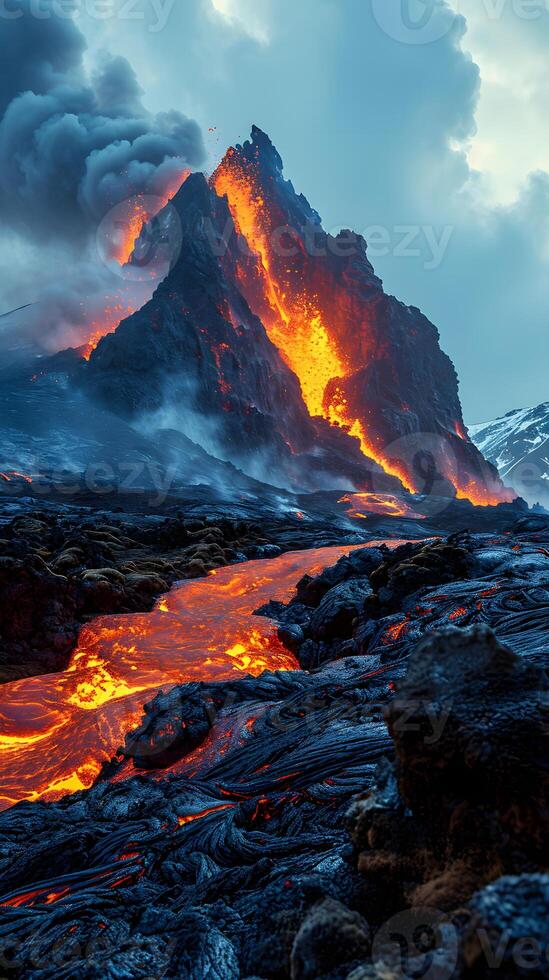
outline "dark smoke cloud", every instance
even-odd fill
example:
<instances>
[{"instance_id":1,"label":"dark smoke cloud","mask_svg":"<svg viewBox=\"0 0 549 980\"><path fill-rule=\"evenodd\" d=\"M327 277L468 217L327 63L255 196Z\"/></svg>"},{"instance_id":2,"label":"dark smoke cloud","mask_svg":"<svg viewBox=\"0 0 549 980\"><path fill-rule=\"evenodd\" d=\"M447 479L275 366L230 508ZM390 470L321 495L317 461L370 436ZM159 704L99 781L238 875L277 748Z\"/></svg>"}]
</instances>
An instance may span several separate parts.
<instances>
[{"instance_id":1,"label":"dark smoke cloud","mask_svg":"<svg viewBox=\"0 0 549 980\"><path fill-rule=\"evenodd\" d=\"M0 214L2 219L0 239L0 313L32 301L34 306L0 321L0 346L4 352L22 343L48 351L84 343L113 308L126 312L145 303L155 284L126 282L100 262L95 236L106 213L122 201L139 194L163 196L168 188L173 189L184 169L202 164L205 154L199 125L178 111L150 114L142 104L143 92L133 69L125 58L103 54L89 73L84 67L85 39L72 20L56 15L54 1L41 0L41 9L52 15L42 18L33 17L31 0L0 0L0 6L23 15L13 19L0 16Z\"/></svg>"},{"instance_id":2,"label":"dark smoke cloud","mask_svg":"<svg viewBox=\"0 0 549 980\"><path fill-rule=\"evenodd\" d=\"M161 193L186 166L198 166L205 157L199 125L177 111L150 115L141 104L142 92L133 69L124 58L105 55L91 76L87 76L83 64L85 40L73 22L52 14L50 19L38 20L31 13L30 0L18 0L17 9L24 13L16 20L0 19L0 49L3 53L0 93L0 208L4 222L34 241L55 237L75 242L87 240L107 211L123 200L139 193Z\"/></svg>"},{"instance_id":3,"label":"dark smoke cloud","mask_svg":"<svg viewBox=\"0 0 549 980\"><path fill-rule=\"evenodd\" d=\"M69 80L75 83L82 78L82 57L86 47L85 39L72 21L55 17L43 20L31 16L27 1L13 6L13 12L23 11L24 17L2 19L0 26L0 49L2 53L2 69L0 85L0 116L2 116L10 102L18 95L25 91L32 91L38 95L45 94L57 85L66 84Z\"/></svg>"}]
</instances>

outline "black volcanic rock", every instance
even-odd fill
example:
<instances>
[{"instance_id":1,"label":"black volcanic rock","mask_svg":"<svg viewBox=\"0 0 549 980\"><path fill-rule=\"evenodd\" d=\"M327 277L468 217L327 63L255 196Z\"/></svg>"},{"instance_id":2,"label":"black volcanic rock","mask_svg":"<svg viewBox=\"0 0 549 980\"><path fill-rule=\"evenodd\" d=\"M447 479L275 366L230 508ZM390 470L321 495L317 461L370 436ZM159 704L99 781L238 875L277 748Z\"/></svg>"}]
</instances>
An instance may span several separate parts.
<instances>
[{"instance_id":1,"label":"black volcanic rock","mask_svg":"<svg viewBox=\"0 0 549 980\"><path fill-rule=\"evenodd\" d=\"M469 440L463 425L456 374L450 359L440 350L438 331L418 310L387 296L367 257L363 237L345 231L335 238L324 233L319 216L282 176L282 160L266 135L254 127L251 142L230 150L209 183L201 174L191 174L168 208L146 230L160 242L167 221L181 222L181 252L149 303L101 341L83 372L85 389L110 409L130 419L163 411L173 423L220 457L231 459L250 473L278 485L311 488L354 484L362 489L399 490L398 475L420 492L452 497L455 484L470 494L488 486L492 498L502 492L496 473Z\"/></svg>"},{"instance_id":2,"label":"black volcanic rock","mask_svg":"<svg viewBox=\"0 0 549 980\"><path fill-rule=\"evenodd\" d=\"M297 379L283 366L279 354L268 339L260 323L245 304L236 285L225 278L214 251L226 226L232 223L227 204L219 199L200 173L190 176L173 201L182 224L182 251L174 267L148 305L122 323L115 334L105 337L90 358L90 382L104 401L127 417L157 409L167 401L218 420L220 445L229 449L239 447L244 437L256 450L263 445L273 446L282 441L276 430L276 412L286 405L285 417L299 441L300 433L312 440L312 426L300 399Z\"/></svg>"},{"instance_id":3,"label":"black volcanic rock","mask_svg":"<svg viewBox=\"0 0 549 980\"><path fill-rule=\"evenodd\" d=\"M465 431L458 391L458 378L450 358L440 350L438 329L415 307L408 307L384 293L383 286L367 257L367 245L363 237L345 229L336 238L324 232L319 215L283 176L282 159L266 135L254 126L251 140L229 152L220 167L251 176L260 202L262 233L272 242L280 241L282 228L294 246L290 260L287 248L271 247L268 260L283 296L301 291L305 283L346 372L344 377L334 378L325 391L324 404L327 411L340 400L346 401L348 416L363 423L369 442L385 457L399 460L415 485L432 493L436 485L441 491L449 478L463 487L473 483L488 484L494 494L500 487L495 469L485 462ZM258 299L255 276L249 275L242 286L250 305L266 322L270 314ZM423 458L420 449L427 449L427 459ZM431 456L436 467L428 464Z\"/></svg>"},{"instance_id":4,"label":"black volcanic rock","mask_svg":"<svg viewBox=\"0 0 549 980\"><path fill-rule=\"evenodd\" d=\"M115 334L106 336L91 356L84 386L108 408L130 419L163 409L171 414L172 425L185 427L193 417L206 447L222 457L241 464L258 477L270 471L278 485L309 485L307 469L322 470L325 458L305 457L296 468L293 457L319 448L316 423L309 416L295 375L290 371L239 290L236 272L239 244L226 201L218 197L201 174L194 174L186 181L173 202L182 226L182 250L170 273L144 308L121 323ZM327 467L337 472L346 468L351 478L367 483L367 466L356 442L341 432L330 432L325 453ZM219 254L225 240L229 245L222 265ZM390 479L384 481L388 488L396 482ZM232 263L231 277L224 271Z\"/></svg>"},{"instance_id":5,"label":"black volcanic rock","mask_svg":"<svg viewBox=\"0 0 549 980\"><path fill-rule=\"evenodd\" d=\"M97 977L224 977L360 980L407 975L468 978L546 976L547 886L545 847L548 819L545 735L549 530L528 517L507 533L463 534L458 541L470 557L463 579L449 580L442 562L432 562L439 581L425 586L419 571L416 595L403 594L399 615L407 625L398 638L386 634L395 617L379 609L383 651L395 654L385 662L378 644L314 671L283 671L216 682L187 683L157 697L147 706L146 717L92 789L49 803L21 803L0 815L0 941L5 975L38 980L93 980ZM331 592L386 565L386 550L377 549L371 562L361 548L317 579L302 580L293 608L314 615ZM161 528L160 540L182 548L197 529L168 521ZM466 627L473 618L494 628L445 630L448 620ZM542 946L538 966L523 965L533 945ZM381 718L385 707L392 733L391 739ZM452 618L457 602L470 612Z\"/></svg>"},{"instance_id":6,"label":"black volcanic rock","mask_svg":"<svg viewBox=\"0 0 549 980\"><path fill-rule=\"evenodd\" d=\"M500 853L512 864L518 852L540 856L543 840L549 826L549 786L541 748L548 721L546 672L530 665L497 641L494 633L483 625L468 629L453 629L426 637L412 654L406 679L399 686L398 695L386 711L389 730L395 742L400 792L408 806L441 838L450 853L460 854L474 822L478 839L498 840ZM444 720L439 737L428 736L429 716Z\"/></svg>"}]
</instances>

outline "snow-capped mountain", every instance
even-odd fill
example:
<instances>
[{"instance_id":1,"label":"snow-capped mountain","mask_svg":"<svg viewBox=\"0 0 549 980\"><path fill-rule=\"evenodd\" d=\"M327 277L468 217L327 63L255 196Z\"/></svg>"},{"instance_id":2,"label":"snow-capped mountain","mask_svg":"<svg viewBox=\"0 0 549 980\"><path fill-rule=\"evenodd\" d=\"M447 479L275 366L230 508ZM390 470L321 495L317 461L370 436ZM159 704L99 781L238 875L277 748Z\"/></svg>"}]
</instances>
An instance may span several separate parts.
<instances>
[{"instance_id":1,"label":"snow-capped mountain","mask_svg":"<svg viewBox=\"0 0 549 980\"><path fill-rule=\"evenodd\" d=\"M512 485L519 494L531 504L540 503L549 509L549 401L536 407L515 410L502 417L490 422L469 426L470 437L487 459L496 465L502 478L507 485Z\"/></svg>"}]
</instances>

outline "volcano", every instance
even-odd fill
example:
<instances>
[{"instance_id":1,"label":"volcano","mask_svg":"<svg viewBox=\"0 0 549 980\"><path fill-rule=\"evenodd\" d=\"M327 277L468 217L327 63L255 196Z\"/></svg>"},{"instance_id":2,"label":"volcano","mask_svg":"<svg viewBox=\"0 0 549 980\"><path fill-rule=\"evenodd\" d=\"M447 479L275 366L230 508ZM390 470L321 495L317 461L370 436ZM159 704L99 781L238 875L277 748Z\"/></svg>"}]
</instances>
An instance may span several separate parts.
<instances>
[{"instance_id":1,"label":"volcano","mask_svg":"<svg viewBox=\"0 0 549 980\"><path fill-rule=\"evenodd\" d=\"M282 159L266 134L254 126L250 141L229 149L211 179L197 172L188 177L167 208L144 228L149 251L165 240L169 224L181 223L181 249L151 300L96 345L83 369L83 386L95 400L129 420L166 420L194 438L209 451L276 485L313 489L350 485L362 492L407 492L463 498L484 506L515 498L469 438L464 424L455 367L440 347L438 329L419 311L386 294L367 256L367 242L351 230L327 235L317 214L284 176Z\"/></svg>"}]
</instances>

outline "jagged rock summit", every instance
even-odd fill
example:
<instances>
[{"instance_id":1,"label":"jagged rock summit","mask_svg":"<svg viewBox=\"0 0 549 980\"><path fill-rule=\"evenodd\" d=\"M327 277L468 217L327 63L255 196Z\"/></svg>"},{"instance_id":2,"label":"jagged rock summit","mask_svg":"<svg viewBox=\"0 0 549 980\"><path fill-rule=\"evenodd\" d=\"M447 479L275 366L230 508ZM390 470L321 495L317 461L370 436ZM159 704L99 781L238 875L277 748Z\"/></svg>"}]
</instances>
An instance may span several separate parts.
<instances>
[{"instance_id":1,"label":"jagged rock summit","mask_svg":"<svg viewBox=\"0 0 549 980\"><path fill-rule=\"evenodd\" d=\"M277 485L311 488L351 484L364 490L413 492L466 497L475 503L494 503L514 497L505 491L496 472L469 439L463 420L455 368L440 348L438 330L415 308L406 306L386 294L367 257L367 244L361 236L343 230L336 238L325 233L319 216L283 175L282 159L266 134L254 126L251 141L229 150L210 180L198 172L187 179L168 208L181 224L181 249L168 274L149 302L100 342L85 368L84 387L110 409L130 419L160 412L208 450ZM149 236L162 236L167 218L161 213L148 229Z\"/></svg>"}]
</instances>

